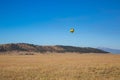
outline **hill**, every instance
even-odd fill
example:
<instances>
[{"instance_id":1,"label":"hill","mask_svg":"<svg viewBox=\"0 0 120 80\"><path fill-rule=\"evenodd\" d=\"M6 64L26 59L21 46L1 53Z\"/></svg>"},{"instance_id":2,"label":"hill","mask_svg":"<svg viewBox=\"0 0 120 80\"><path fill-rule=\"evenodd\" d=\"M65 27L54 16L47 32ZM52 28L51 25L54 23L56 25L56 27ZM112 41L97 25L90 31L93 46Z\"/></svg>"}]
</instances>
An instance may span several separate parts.
<instances>
[{"instance_id":1,"label":"hill","mask_svg":"<svg viewBox=\"0 0 120 80\"><path fill-rule=\"evenodd\" d=\"M119 54L120 52L120 50L118 49L114 49L102 47L97 48L108 52Z\"/></svg>"},{"instance_id":2,"label":"hill","mask_svg":"<svg viewBox=\"0 0 120 80\"><path fill-rule=\"evenodd\" d=\"M85 53L109 53L107 52L99 49L87 47L80 47L66 46L59 45L53 46L41 46L32 44L22 43L15 43L17 44L11 43L13 44L1 44L0 47L0 52L4 52L15 51L20 51L35 52L39 52L43 53L48 52L54 52L61 53L70 52Z\"/></svg>"}]
</instances>

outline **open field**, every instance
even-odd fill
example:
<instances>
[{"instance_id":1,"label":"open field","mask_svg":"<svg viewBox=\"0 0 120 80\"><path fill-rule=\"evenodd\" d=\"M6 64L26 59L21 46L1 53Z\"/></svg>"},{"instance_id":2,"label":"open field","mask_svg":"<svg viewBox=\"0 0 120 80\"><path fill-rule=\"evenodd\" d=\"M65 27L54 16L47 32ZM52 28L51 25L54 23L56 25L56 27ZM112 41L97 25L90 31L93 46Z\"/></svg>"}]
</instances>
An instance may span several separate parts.
<instances>
[{"instance_id":1,"label":"open field","mask_svg":"<svg viewBox=\"0 0 120 80\"><path fill-rule=\"evenodd\" d=\"M48 54L30 55L0 55L0 80L120 80L120 55L116 54L74 54L68 53L70 54Z\"/></svg>"}]
</instances>

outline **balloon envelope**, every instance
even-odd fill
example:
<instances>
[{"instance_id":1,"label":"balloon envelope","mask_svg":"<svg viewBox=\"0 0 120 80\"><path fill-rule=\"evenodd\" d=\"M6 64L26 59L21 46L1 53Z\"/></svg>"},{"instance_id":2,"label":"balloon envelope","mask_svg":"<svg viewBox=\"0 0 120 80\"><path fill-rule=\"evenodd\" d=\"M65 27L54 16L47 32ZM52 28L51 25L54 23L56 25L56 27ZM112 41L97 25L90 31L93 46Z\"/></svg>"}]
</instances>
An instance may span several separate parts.
<instances>
[{"instance_id":1,"label":"balloon envelope","mask_svg":"<svg viewBox=\"0 0 120 80\"><path fill-rule=\"evenodd\" d=\"M74 28L71 28L70 31L72 34L74 32Z\"/></svg>"}]
</instances>

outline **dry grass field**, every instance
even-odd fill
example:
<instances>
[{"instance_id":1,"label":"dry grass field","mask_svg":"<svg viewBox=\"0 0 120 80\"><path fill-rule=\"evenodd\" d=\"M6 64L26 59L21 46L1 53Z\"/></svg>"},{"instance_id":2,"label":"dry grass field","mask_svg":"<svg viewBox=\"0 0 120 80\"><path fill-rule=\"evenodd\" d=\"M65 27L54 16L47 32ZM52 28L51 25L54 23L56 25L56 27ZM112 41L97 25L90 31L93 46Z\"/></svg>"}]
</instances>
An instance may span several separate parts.
<instances>
[{"instance_id":1,"label":"dry grass field","mask_svg":"<svg viewBox=\"0 0 120 80\"><path fill-rule=\"evenodd\" d=\"M116 54L74 54L68 53L70 54L51 54L27 55L0 55L0 80L120 80L120 55Z\"/></svg>"}]
</instances>

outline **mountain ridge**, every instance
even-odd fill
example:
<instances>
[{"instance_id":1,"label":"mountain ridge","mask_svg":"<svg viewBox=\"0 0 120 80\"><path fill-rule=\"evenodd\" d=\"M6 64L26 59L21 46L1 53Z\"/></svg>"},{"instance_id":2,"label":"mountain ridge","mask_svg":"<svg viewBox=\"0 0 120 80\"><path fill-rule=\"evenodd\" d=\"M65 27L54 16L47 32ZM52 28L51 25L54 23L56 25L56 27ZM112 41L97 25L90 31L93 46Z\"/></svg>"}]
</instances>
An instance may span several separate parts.
<instances>
[{"instance_id":1,"label":"mountain ridge","mask_svg":"<svg viewBox=\"0 0 120 80\"><path fill-rule=\"evenodd\" d=\"M113 53L118 54L120 53L120 49L115 49L103 47L99 47L97 48L108 52L109 52Z\"/></svg>"},{"instance_id":2,"label":"mountain ridge","mask_svg":"<svg viewBox=\"0 0 120 80\"><path fill-rule=\"evenodd\" d=\"M35 52L39 52L43 53L48 52L54 52L61 53L70 52L85 53L109 53L109 52L95 48L87 47L82 47L68 46L59 45L51 46L43 46L31 44L25 43L12 43L8 44L0 44L0 52L16 51L20 51Z\"/></svg>"}]
</instances>

